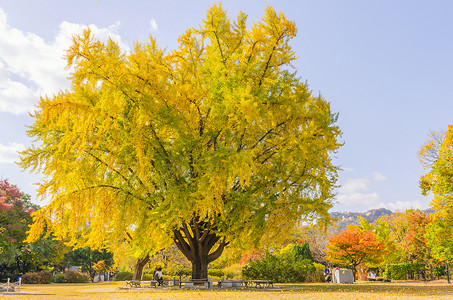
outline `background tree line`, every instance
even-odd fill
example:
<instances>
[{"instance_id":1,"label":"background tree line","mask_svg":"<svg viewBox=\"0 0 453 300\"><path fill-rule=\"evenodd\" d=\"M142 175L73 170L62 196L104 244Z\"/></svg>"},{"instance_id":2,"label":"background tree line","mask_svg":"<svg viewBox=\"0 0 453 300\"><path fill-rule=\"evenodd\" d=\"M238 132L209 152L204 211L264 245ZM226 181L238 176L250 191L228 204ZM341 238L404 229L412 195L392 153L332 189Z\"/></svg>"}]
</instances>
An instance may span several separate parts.
<instances>
[{"instance_id":1,"label":"background tree line","mask_svg":"<svg viewBox=\"0 0 453 300\"><path fill-rule=\"evenodd\" d=\"M39 209L39 206L31 202L30 196L21 192L19 188L11 183L6 179L1 179L0 185L0 278L5 278L9 277L15 280L16 276L31 272L46 271L51 272L58 271L62 271L71 266L80 266L82 271L91 274L93 277L95 272L93 266L100 261L104 261L107 267L113 266L113 254L105 251L106 250L96 251L92 250L88 247L75 249L65 245L64 241L57 240L51 235L47 237L43 237L34 242L30 243L25 242L29 228L32 223L31 213Z\"/></svg>"},{"instance_id":2,"label":"background tree line","mask_svg":"<svg viewBox=\"0 0 453 300\"><path fill-rule=\"evenodd\" d=\"M380 218L373 224L369 224L363 217L358 225L351 225L337 236L328 239L327 250L327 259L338 264L358 269L378 268L383 271L383 275L395 279L412 279L417 278L432 279L440 274L446 273L448 282L450 282L449 266L453 258L453 125L449 125L445 132L432 132L429 139L421 148L419 152L420 161L428 173L421 176L419 184L423 194L427 195L431 193L434 197L431 203L432 213L428 214L418 210L408 210Z\"/></svg>"}]
</instances>

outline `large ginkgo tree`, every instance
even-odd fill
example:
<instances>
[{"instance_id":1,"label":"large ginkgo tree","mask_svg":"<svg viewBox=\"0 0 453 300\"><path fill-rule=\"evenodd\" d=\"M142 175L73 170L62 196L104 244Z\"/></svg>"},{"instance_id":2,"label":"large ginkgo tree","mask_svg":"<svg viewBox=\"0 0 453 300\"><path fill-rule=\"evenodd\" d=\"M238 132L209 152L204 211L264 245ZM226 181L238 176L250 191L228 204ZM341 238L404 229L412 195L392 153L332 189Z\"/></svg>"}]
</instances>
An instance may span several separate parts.
<instances>
[{"instance_id":1,"label":"large ginkgo tree","mask_svg":"<svg viewBox=\"0 0 453 300\"><path fill-rule=\"evenodd\" d=\"M67 53L68 66L72 71L70 89L53 96L42 98L34 115L35 122L28 132L38 142L22 153L21 165L25 168L43 173L46 177L40 184L39 194L50 199L49 204L35 213L29 240L37 239L44 229L79 246L114 249L123 243L128 243L137 257L146 258L174 243L193 264L193 278L206 278L208 264L218 258L226 246L246 248L281 237L300 221L327 220L337 176L337 168L332 162L332 155L339 147L339 129L329 103L320 96L313 95L306 84L299 79L291 63L297 58L288 43L296 34L295 24L269 6L261 21L246 27L246 14L240 13L233 23L220 5L213 5L198 29L190 29L178 38L179 46L174 50L163 51L151 36L149 43L136 43L131 51L123 52L115 41L100 42L88 30L76 38Z\"/></svg>"}]
</instances>

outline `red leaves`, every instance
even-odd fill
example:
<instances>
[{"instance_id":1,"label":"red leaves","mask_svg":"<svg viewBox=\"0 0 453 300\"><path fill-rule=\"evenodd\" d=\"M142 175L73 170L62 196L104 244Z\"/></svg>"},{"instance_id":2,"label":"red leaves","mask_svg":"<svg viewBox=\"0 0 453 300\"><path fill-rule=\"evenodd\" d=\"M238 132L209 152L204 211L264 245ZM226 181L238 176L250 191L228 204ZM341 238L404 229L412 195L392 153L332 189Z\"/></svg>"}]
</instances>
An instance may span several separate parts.
<instances>
[{"instance_id":1,"label":"red leaves","mask_svg":"<svg viewBox=\"0 0 453 300\"><path fill-rule=\"evenodd\" d=\"M9 210L14 206L12 204L2 203L0 201L0 209Z\"/></svg>"},{"instance_id":2,"label":"red leaves","mask_svg":"<svg viewBox=\"0 0 453 300\"><path fill-rule=\"evenodd\" d=\"M11 185L6 178L2 180L0 180L0 203L9 203L15 200L21 199L20 198L25 195L14 185Z\"/></svg>"},{"instance_id":3,"label":"red leaves","mask_svg":"<svg viewBox=\"0 0 453 300\"><path fill-rule=\"evenodd\" d=\"M241 265L245 264L258 259L261 258L262 254L257 251L251 251L253 252L245 253L243 254L241 259L239 263Z\"/></svg>"},{"instance_id":4,"label":"red leaves","mask_svg":"<svg viewBox=\"0 0 453 300\"><path fill-rule=\"evenodd\" d=\"M336 262L345 265L350 265L354 268L361 263L378 263L381 259L382 255L385 254L386 250L383 242L379 242L376 236L372 231L373 230L363 231L358 225L349 226L349 227L338 235L328 239L327 249L326 251L329 261Z\"/></svg>"},{"instance_id":5,"label":"red leaves","mask_svg":"<svg viewBox=\"0 0 453 300\"><path fill-rule=\"evenodd\" d=\"M426 227L432 220L432 216L417 210L410 210L412 211L407 211L405 216L408 220L407 225L408 226L406 235L404 238L405 243L404 247L410 252L413 259L419 260L423 260L427 257L426 252L427 250L425 234L426 232Z\"/></svg>"}]
</instances>

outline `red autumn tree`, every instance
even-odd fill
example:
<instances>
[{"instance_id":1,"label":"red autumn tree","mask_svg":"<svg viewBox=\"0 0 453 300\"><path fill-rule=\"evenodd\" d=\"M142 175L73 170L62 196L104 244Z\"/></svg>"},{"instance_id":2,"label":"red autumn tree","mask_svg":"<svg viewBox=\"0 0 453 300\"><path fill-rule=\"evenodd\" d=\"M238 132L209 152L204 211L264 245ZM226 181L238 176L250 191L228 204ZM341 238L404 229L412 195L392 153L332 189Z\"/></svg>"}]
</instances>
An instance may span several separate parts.
<instances>
[{"instance_id":1,"label":"red autumn tree","mask_svg":"<svg viewBox=\"0 0 453 300\"><path fill-rule=\"evenodd\" d=\"M411 209L404 212L396 212L391 215L383 217L377 221L380 232L388 232L380 236L380 240L386 240L386 242L392 249L388 257L385 258L387 263L416 263L427 262L430 258L430 253L426 238L425 238L427 226L432 222L432 215L424 213L423 211Z\"/></svg>"},{"instance_id":2,"label":"red autumn tree","mask_svg":"<svg viewBox=\"0 0 453 300\"><path fill-rule=\"evenodd\" d=\"M0 203L5 203L9 204L23 197L24 195L15 185L11 185L6 179L2 179L1 181L0 179Z\"/></svg>"},{"instance_id":3,"label":"red autumn tree","mask_svg":"<svg viewBox=\"0 0 453 300\"><path fill-rule=\"evenodd\" d=\"M30 214L34 209L33 204L29 201L30 197L21 192L18 187L9 183L5 178L0 181L0 230L1 234L0 241L1 242L0 249L0 254L6 252L4 248L12 243L15 247L22 244L26 236L26 232L28 229L28 225L31 224L31 218Z\"/></svg>"},{"instance_id":4,"label":"red autumn tree","mask_svg":"<svg viewBox=\"0 0 453 300\"><path fill-rule=\"evenodd\" d=\"M372 230L365 230L357 225L350 225L346 229L336 236L327 239L328 241L326 253L329 261L342 265L351 267L355 276L357 267L359 264L376 264L380 262L382 256L386 251L385 246L383 242L379 242Z\"/></svg>"},{"instance_id":5,"label":"red autumn tree","mask_svg":"<svg viewBox=\"0 0 453 300\"><path fill-rule=\"evenodd\" d=\"M10 183L5 179L1 179L0 182L0 277L13 273L24 273L30 270L33 263L29 250L25 245L24 240L26 237L26 233L32 221L30 214L34 211L37 206L30 202L30 196L25 194L16 186Z\"/></svg>"},{"instance_id":6,"label":"red autumn tree","mask_svg":"<svg viewBox=\"0 0 453 300\"><path fill-rule=\"evenodd\" d=\"M432 215L428 215L418 210L414 210L409 212L409 225L407 234L405 238L406 243L406 247L405 247L410 255L409 256L412 261L419 262L426 262L430 257L429 249L426 244L427 240L425 236L426 234L426 228L432 221Z\"/></svg>"}]
</instances>

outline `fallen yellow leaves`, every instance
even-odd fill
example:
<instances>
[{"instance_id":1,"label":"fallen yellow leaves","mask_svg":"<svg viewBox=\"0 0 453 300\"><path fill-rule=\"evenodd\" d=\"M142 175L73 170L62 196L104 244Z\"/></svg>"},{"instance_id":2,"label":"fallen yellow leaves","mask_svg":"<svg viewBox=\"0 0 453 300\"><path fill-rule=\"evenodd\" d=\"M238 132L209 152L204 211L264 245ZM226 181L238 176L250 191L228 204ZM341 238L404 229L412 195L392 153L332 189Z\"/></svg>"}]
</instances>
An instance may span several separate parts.
<instances>
[{"instance_id":1,"label":"fallen yellow leaves","mask_svg":"<svg viewBox=\"0 0 453 300\"><path fill-rule=\"evenodd\" d=\"M31 285L24 285L19 294L11 295L0 294L0 299L44 299L48 300L61 299L119 299L124 300L165 299L214 299L218 300L225 299L306 299L343 299L347 300L358 299L453 299L453 286L442 283L407 282L393 283L375 283L361 282L350 285L322 284L304 284L288 285L280 284L271 289L239 288L233 288L227 289L214 287L209 289L205 288L181 289L175 287L131 289L118 289L124 286L124 282L106 282L108 283Z\"/></svg>"}]
</instances>

